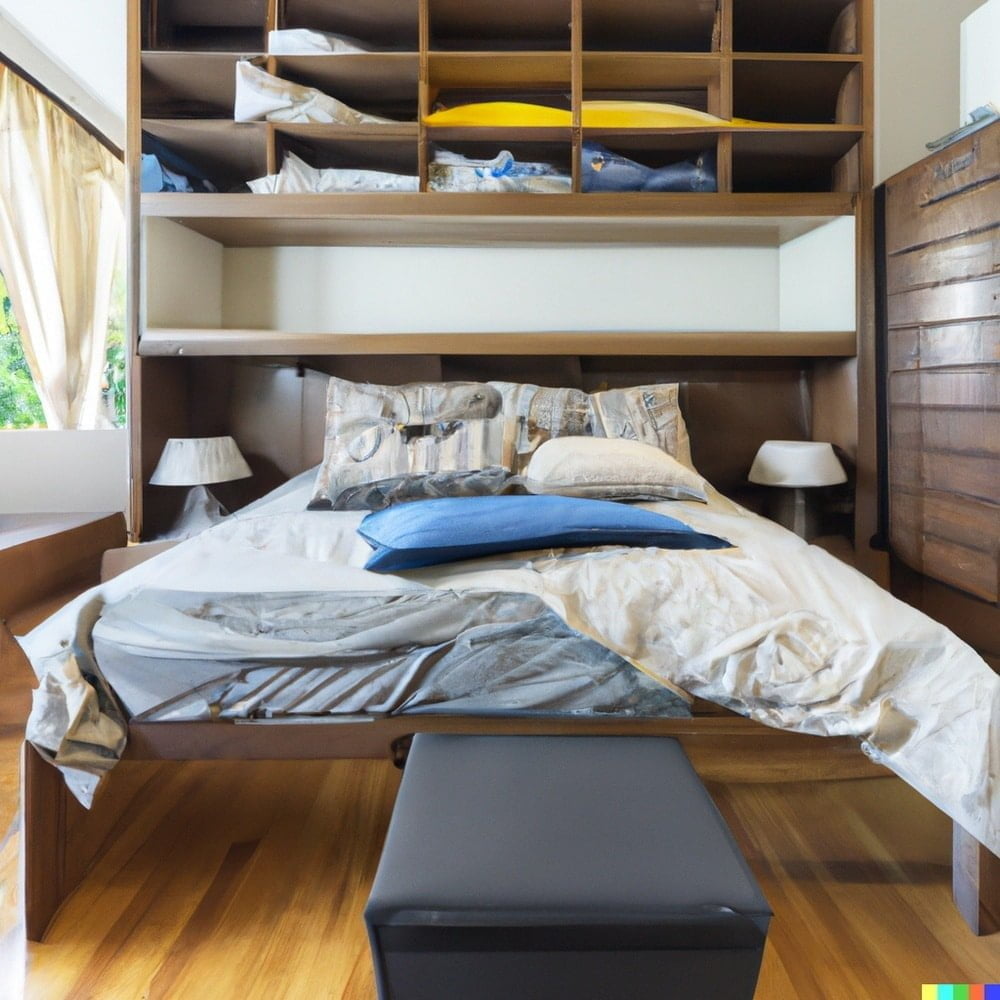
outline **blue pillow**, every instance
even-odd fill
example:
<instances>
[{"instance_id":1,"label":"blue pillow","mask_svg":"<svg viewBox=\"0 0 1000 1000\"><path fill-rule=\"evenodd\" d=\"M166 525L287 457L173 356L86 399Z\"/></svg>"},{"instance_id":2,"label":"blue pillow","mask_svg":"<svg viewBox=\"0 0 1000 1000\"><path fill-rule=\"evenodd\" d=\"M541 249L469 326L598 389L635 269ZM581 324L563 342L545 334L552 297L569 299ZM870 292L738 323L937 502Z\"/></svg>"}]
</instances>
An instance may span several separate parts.
<instances>
[{"instance_id":1,"label":"blue pillow","mask_svg":"<svg viewBox=\"0 0 1000 1000\"><path fill-rule=\"evenodd\" d=\"M677 549L714 549L731 547L724 539L701 533L675 519L636 507L600 500L547 495L446 498L400 504L366 515L359 527L359 533L375 549L364 568L386 571L414 568L498 553L556 547L585 547L608 544Z\"/></svg>"}]
</instances>

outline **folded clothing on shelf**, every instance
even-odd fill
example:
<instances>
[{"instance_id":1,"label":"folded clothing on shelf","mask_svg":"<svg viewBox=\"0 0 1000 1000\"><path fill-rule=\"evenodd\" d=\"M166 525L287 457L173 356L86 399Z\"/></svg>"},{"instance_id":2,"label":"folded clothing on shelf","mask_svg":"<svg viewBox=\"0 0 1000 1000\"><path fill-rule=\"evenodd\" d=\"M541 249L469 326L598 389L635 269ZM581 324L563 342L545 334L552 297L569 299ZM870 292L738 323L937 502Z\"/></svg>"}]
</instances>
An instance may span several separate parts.
<instances>
[{"instance_id":1,"label":"folded clothing on shelf","mask_svg":"<svg viewBox=\"0 0 1000 1000\"><path fill-rule=\"evenodd\" d=\"M314 88L293 83L272 75L247 60L236 61L236 91L234 117L237 122L260 120L291 123L320 123L349 125L394 123L392 119L377 116L355 110L346 104Z\"/></svg>"},{"instance_id":2,"label":"folded clothing on shelf","mask_svg":"<svg viewBox=\"0 0 1000 1000\"><path fill-rule=\"evenodd\" d=\"M371 51L371 47L357 39L342 35L305 28L271 30L268 35L268 53L272 55L328 54L338 54L361 53Z\"/></svg>"},{"instance_id":3,"label":"folded clothing on shelf","mask_svg":"<svg viewBox=\"0 0 1000 1000\"><path fill-rule=\"evenodd\" d=\"M377 170L344 168L314 168L290 151L285 156L279 172L249 181L248 186L254 194L285 194L355 192L416 192L419 187L419 177Z\"/></svg>"},{"instance_id":4,"label":"folded clothing on shelf","mask_svg":"<svg viewBox=\"0 0 1000 1000\"><path fill-rule=\"evenodd\" d=\"M588 141L583 144L581 159L581 187L584 192L623 192L636 191L683 192L690 191L713 192L717 191L716 155L714 149L702 152L697 157L655 168L636 162L597 143Z\"/></svg>"},{"instance_id":5,"label":"folded clothing on shelf","mask_svg":"<svg viewBox=\"0 0 1000 1000\"><path fill-rule=\"evenodd\" d=\"M502 150L492 159L474 159L440 148L428 168L428 189L434 191L547 193L568 193L571 189L571 177L568 172L548 163L520 161L508 150Z\"/></svg>"},{"instance_id":6,"label":"folded clothing on shelf","mask_svg":"<svg viewBox=\"0 0 1000 1000\"><path fill-rule=\"evenodd\" d=\"M205 172L151 134L144 132L142 136L142 149L140 185L142 193L179 192L215 192L220 190Z\"/></svg>"}]
</instances>

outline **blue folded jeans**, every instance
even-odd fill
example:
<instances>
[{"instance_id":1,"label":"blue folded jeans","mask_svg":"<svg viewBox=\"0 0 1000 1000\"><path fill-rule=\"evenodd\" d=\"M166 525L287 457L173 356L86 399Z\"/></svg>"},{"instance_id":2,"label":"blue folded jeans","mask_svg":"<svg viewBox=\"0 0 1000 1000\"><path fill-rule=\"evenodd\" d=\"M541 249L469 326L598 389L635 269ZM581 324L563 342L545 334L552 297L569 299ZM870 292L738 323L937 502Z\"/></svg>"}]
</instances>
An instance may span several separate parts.
<instances>
[{"instance_id":1,"label":"blue folded jeans","mask_svg":"<svg viewBox=\"0 0 1000 1000\"><path fill-rule=\"evenodd\" d=\"M658 191L662 192L703 191L717 191L716 156L714 149L703 152L693 161L687 160L657 168L651 168L612 151L597 143L584 142L582 152L582 191L589 192Z\"/></svg>"}]
</instances>

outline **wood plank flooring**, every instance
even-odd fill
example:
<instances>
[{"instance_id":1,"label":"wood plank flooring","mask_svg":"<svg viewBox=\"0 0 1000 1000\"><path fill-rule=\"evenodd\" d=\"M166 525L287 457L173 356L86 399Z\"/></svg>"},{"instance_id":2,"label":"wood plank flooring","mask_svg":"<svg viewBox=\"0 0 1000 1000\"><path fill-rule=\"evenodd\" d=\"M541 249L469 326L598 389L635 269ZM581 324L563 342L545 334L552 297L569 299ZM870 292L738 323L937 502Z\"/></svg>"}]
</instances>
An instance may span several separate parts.
<instances>
[{"instance_id":1,"label":"wood plank flooring","mask_svg":"<svg viewBox=\"0 0 1000 1000\"><path fill-rule=\"evenodd\" d=\"M0 857L0 996L5 1000L162 1000L279 1000L374 1000L374 986L361 914L398 784L398 773L380 761L276 763L127 764L148 787L124 822L116 840L56 920L44 944L25 946L16 914L16 760L29 684L9 671L0 672ZM776 911L756 996L760 1000L888 1000L920 997L920 983L1000 981L1000 935L977 939L966 930L950 903L950 822L896 778L840 782L709 785Z\"/></svg>"}]
</instances>

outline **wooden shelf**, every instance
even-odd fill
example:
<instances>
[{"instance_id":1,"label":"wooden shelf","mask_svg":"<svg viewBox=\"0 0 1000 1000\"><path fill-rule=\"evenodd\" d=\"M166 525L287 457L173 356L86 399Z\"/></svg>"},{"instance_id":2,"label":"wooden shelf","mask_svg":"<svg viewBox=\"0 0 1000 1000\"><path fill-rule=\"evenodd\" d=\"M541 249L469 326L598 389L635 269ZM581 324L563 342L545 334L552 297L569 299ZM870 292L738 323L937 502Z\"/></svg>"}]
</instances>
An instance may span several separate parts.
<instances>
[{"instance_id":1,"label":"wooden shelf","mask_svg":"<svg viewBox=\"0 0 1000 1000\"><path fill-rule=\"evenodd\" d=\"M143 333L138 350L142 357L214 356L365 355L546 355L703 357L851 357L856 353L854 331L815 332L722 332L605 331L340 333L298 333L253 329L182 329L150 328Z\"/></svg>"},{"instance_id":2,"label":"wooden shelf","mask_svg":"<svg viewBox=\"0 0 1000 1000\"><path fill-rule=\"evenodd\" d=\"M663 194L659 193L555 195L428 193L267 195L143 194L142 215L171 219L228 247L299 245L446 245L465 246L565 244L615 245L778 246L853 211L853 194L821 192L798 195Z\"/></svg>"}]
</instances>

